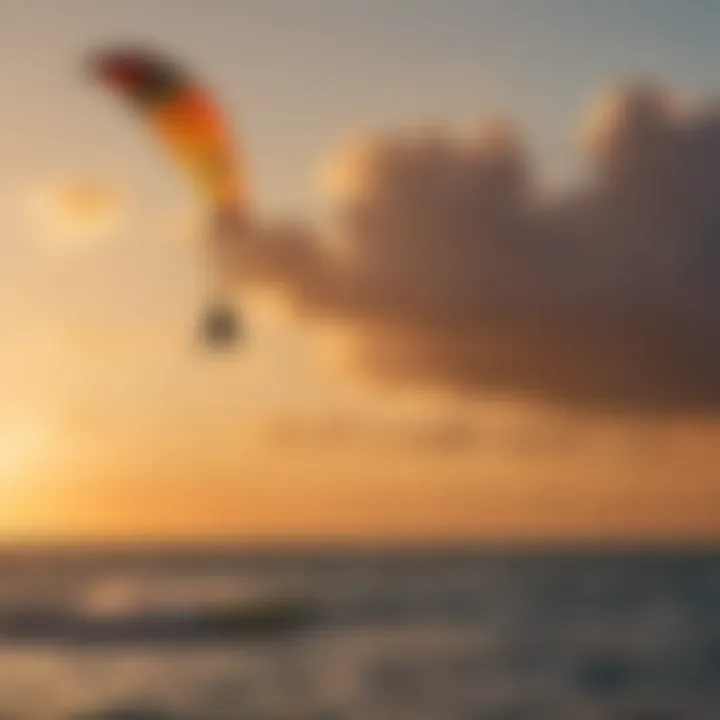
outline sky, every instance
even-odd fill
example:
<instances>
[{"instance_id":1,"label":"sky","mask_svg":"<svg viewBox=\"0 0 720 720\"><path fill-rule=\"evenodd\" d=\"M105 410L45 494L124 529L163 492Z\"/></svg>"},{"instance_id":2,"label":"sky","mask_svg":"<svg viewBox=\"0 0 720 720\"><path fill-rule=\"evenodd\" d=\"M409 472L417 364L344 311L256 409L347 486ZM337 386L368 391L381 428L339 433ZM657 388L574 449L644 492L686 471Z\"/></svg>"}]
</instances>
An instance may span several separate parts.
<instances>
[{"instance_id":1,"label":"sky","mask_svg":"<svg viewBox=\"0 0 720 720\"><path fill-rule=\"evenodd\" d=\"M10 538L214 537L327 539L717 538L720 534L720 356L716 190L720 190L720 115L716 107L720 7L709 0L494 1L169 0L0 0L0 159L0 508L0 535ZM236 274L250 324L247 346L232 356L212 357L192 341L203 296L198 259L199 203L183 177L133 115L92 83L81 68L88 51L118 42L146 43L184 61L221 97L244 149L257 224Z\"/></svg>"}]
</instances>

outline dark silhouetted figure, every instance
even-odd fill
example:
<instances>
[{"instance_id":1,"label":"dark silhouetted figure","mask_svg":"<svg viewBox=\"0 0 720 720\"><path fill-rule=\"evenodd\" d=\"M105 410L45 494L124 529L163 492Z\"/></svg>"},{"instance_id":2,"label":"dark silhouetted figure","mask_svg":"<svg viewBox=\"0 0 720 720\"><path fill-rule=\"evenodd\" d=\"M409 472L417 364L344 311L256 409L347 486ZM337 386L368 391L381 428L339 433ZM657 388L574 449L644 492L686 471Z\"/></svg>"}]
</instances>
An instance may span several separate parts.
<instances>
[{"instance_id":1,"label":"dark silhouetted figure","mask_svg":"<svg viewBox=\"0 0 720 720\"><path fill-rule=\"evenodd\" d=\"M202 321L201 332L203 343L214 349L228 349L233 347L243 338L243 330L240 316L234 308L224 304L217 304L210 307L205 314Z\"/></svg>"}]
</instances>

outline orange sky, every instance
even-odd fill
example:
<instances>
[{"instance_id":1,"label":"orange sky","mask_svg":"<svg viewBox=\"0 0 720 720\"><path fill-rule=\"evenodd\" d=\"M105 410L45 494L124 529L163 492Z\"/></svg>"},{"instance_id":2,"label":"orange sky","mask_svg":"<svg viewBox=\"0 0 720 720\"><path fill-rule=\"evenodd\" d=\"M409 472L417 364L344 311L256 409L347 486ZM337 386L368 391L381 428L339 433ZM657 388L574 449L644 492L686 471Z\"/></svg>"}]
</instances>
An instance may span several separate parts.
<instances>
[{"instance_id":1,"label":"orange sky","mask_svg":"<svg viewBox=\"0 0 720 720\"><path fill-rule=\"evenodd\" d=\"M272 219L295 215L321 225L340 184L360 184L353 154L332 148L362 127L414 128L439 117L441 127L485 127L503 105L525 118L554 188L580 175L567 138L576 109L603 83L640 66L675 77L695 91L714 83L717 61L677 43L659 42L676 24L647 6L647 27L635 29L620 10L606 25L592 23L598 9L588 9L586 21L560 10L524 23L519 37L515 4L494 3L492 23L472 3L438 23L439 4L379 3L374 12L331 9L303 14L288 3L246 6L220 3L216 13L160 12L163 2L122 2L100 14L90 0L0 2L9 41L0 48L0 85L11 89L0 103L0 334L0 539L184 537L410 539L720 537L720 421L710 416L604 413L473 387L458 395L405 386L401 362L394 383L380 387L345 357L347 336L382 364L384 346L338 317L335 330L285 314L270 302L282 283L247 299L250 339L243 351L226 358L209 357L192 342L201 298L195 231L199 212L187 186L134 119L81 78L76 66L84 51L110 35L149 36L209 74L245 134L256 206ZM581 48L582 63L556 62L555 49L588 36L588 27L606 31L601 48ZM464 154L492 153L497 137L479 136L463 146ZM333 167L330 189L313 179L326 167ZM617 54L606 52L619 33L630 33ZM292 14L292 21L278 22L278 12ZM715 51L715 33L703 46Z\"/></svg>"}]
</instances>

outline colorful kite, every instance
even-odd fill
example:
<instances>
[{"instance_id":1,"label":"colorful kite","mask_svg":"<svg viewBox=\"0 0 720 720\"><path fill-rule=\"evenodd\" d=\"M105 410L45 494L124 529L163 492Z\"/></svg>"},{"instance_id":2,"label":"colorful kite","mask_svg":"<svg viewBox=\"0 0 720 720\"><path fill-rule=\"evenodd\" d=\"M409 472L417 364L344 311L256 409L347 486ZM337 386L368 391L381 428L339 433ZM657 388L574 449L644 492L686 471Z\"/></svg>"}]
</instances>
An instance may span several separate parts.
<instances>
[{"instance_id":1,"label":"colorful kite","mask_svg":"<svg viewBox=\"0 0 720 720\"><path fill-rule=\"evenodd\" d=\"M219 104L208 89L199 84L175 63L152 52L134 49L113 49L97 53L89 60L92 75L133 105L193 181L201 196L208 205L215 222L212 232L213 247L217 249L216 266L221 265L227 253L227 245L236 240L247 217L248 205L248 190L244 170L240 162L228 121ZM235 338L234 315L227 301L215 300L205 320L204 327L206 339L214 344L224 343Z\"/></svg>"}]
</instances>

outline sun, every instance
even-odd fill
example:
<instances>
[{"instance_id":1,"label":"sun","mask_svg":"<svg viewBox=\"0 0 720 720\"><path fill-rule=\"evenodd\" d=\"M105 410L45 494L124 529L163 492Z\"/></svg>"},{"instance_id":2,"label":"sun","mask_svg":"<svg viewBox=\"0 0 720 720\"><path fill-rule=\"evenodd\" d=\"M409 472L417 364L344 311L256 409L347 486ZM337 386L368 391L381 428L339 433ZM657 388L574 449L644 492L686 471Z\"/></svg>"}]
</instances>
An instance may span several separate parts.
<instances>
[{"instance_id":1,"label":"sun","mask_svg":"<svg viewBox=\"0 0 720 720\"><path fill-rule=\"evenodd\" d=\"M0 420L0 483L10 483L30 474L37 468L46 456L49 443L49 436L44 426L39 423L23 419L13 420Z\"/></svg>"}]
</instances>

